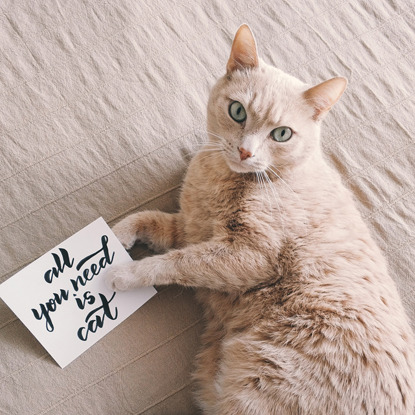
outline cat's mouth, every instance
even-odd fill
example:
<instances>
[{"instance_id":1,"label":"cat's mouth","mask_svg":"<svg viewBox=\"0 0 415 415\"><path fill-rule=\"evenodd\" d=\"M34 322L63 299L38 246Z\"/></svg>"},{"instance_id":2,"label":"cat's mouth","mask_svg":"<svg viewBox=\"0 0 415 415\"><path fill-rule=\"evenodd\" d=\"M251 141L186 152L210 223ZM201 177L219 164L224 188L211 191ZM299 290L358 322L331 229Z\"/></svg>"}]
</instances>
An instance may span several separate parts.
<instances>
[{"instance_id":1,"label":"cat's mouth","mask_svg":"<svg viewBox=\"0 0 415 415\"><path fill-rule=\"evenodd\" d=\"M229 157L225 157L226 162L229 168L233 171L237 173L251 173L266 170L266 166L259 165L259 163L252 163L252 161L242 160L235 160Z\"/></svg>"}]
</instances>

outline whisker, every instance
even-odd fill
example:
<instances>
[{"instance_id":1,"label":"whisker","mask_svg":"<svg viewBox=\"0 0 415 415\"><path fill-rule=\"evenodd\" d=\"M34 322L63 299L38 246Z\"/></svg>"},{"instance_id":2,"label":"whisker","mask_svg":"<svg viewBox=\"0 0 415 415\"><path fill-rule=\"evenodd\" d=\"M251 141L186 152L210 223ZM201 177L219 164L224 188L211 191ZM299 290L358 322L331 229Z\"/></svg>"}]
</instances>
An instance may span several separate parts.
<instances>
[{"instance_id":1,"label":"whisker","mask_svg":"<svg viewBox=\"0 0 415 415\"><path fill-rule=\"evenodd\" d=\"M195 130L203 132L211 135L221 140L225 143L227 143L227 140L223 137L212 131L207 129L208 130L197 129L193 129Z\"/></svg>"},{"instance_id":2,"label":"whisker","mask_svg":"<svg viewBox=\"0 0 415 415\"><path fill-rule=\"evenodd\" d=\"M272 216L273 211L272 207L273 207L271 199L271 196L266 185L265 180L264 172L261 170L260 172L259 170L260 179L261 177L262 188L265 194L266 198L268 202L269 207L269 211L270 211Z\"/></svg>"},{"instance_id":3,"label":"whisker","mask_svg":"<svg viewBox=\"0 0 415 415\"><path fill-rule=\"evenodd\" d=\"M259 185L262 191L261 183L259 179L259 174L256 170L255 172L256 180Z\"/></svg>"},{"instance_id":4,"label":"whisker","mask_svg":"<svg viewBox=\"0 0 415 415\"><path fill-rule=\"evenodd\" d=\"M196 155L196 154L200 152L213 151L221 151L224 149L222 144L216 143L200 143L200 145L196 147L197 146L185 147L181 147L181 152L184 153L185 157L192 157Z\"/></svg>"},{"instance_id":5,"label":"whisker","mask_svg":"<svg viewBox=\"0 0 415 415\"><path fill-rule=\"evenodd\" d=\"M198 150L198 152L209 151L223 150L224 149L223 146L206 146L202 147L202 148Z\"/></svg>"},{"instance_id":6,"label":"whisker","mask_svg":"<svg viewBox=\"0 0 415 415\"><path fill-rule=\"evenodd\" d=\"M257 182L259 185L261 189L262 192L263 189L263 185L260 174L261 174L261 171L255 170L255 174L256 176Z\"/></svg>"},{"instance_id":7,"label":"whisker","mask_svg":"<svg viewBox=\"0 0 415 415\"><path fill-rule=\"evenodd\" d=\"M275 165L272 165L272 168L270 165L268 168L272 174L273 173L291 192L298 198L298 196L297 194L285 180L277 173L272 169L274 168L280 172L281 175L281 173Z\"/></svg>"},{"instance_id":8,"label":"whisker","mask_svg":"<svg viewBox=\"0 0 415 415\"><path fill-rule=\"evenodd\" d=\"M225 141L227 140L223 137L219 135L215 132L211 130L207 129L206 130L207 133L212 135Z\"/></svg>"},{"instance_id":9,"label":"whisker","mask_svg":"<svg viewBox=\"0 0 415 415\"><path fill-rule=\"evenodd\" d=\"M199 152L200 156L198 158L199 161L203 160L205 157L206 156L210 156L214 155L216 156L222 151L209 151L205 152Z\"/></svg>"},{"instance_id":10,"label":"whisker","mask_svg":"<svg viewBox=\"0 0 415 415\"><path fill-rule=\"evenodd\" d=\"M274 184L266 173L265 171L264 173L264 177L268 183L269 186L274 196L275 200L279 213L280 220L283 234L285 234L285 228L284 224L285 222L282 210L279 201L281 201L281 199L276 189L275 188Z\"/></svg>"},{"instance_id":11,"label":"whisker","mask_svg":"<svg viewBox=\"0 0 415 415\"><path fill-rule=\"evenodd\" d=\"M199 162L208 158L212 156L215 156L216 154L215 152L212 152L205 154L197 160L199 161Z\"/></svg>"},{"instance_id":12,"label":"whisker","mask_svg":"<svg viewBox=\"0 0 415 415\"><path fill-rule=\"evenodd\" d=\"M266 182L271 191L276 203L278 203L277 204L279 208L279 204L278 202L279 196L274 187L272 182L268 176L264 171L263 174L264 184L266 180Z\"/></svg>"},{"instance_id":13,"label":"whisker","mask_svg":"<svg viewBox=\"0 0 415 415\"><path fill-rule=\"evenodd\" d=\"M220 151L224 150L224 146L223 145L215 144L207 144L198 150L198 152L216 151Z\"/></svg>"}]
</instances>

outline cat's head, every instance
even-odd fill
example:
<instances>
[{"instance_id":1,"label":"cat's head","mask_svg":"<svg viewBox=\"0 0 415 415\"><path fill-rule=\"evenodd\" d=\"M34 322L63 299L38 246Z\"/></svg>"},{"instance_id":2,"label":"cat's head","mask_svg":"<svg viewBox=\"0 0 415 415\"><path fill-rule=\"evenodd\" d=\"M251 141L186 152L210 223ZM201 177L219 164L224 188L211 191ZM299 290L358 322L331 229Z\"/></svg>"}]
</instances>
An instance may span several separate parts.
<instances>
[{"instance_id":1,"label":"cat's head","mask_svg":"<svg viewBox=\"0 0 415 415\"><path fill-rule=\"evenodd\" d=\"M242 25L236 33L227 65L227 72L212 89L208 106L208 129L211 140L221 147L221 153L230 169L239 173L265 171L273 166L279 168L298 166L319 148L320 121L340 97L346 88L347 82L345 78L334 78L311 88L299 80L265 63L258 58L256 44L251 31L247 25Z\"/></svg>"}]
</instances>

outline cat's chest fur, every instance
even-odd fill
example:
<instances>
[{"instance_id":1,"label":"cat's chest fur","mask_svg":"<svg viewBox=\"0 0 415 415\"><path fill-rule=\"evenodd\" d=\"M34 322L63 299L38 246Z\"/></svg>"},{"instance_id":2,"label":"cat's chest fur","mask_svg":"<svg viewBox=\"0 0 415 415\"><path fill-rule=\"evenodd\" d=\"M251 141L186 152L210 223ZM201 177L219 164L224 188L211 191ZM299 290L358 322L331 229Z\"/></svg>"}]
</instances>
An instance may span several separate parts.
<instances>
[{"instance_id":1,"label":"cat's chest fur","mask_svg":"<svg viewBox=\"0 0 415 415\"><path fill-rule=\"evenodd\" d=\"M274 308L278 299L285 296L284 286L275 287L275 283L280 277L278 259L283 247L287 245L285 230L281 224L282 206L278 205L281 200L272 202L272 190L267 191L254 174L240 175L229 172L225 164L218 158L207 157L202 154L194 158L186 176L181 196L181 209L185 217L186 244L198 243L216 238L229 244L240 243L254 247L261 246L261 250L266 250L271 257L275 257L275 281L263 283L270 288L263 290L252 289L242 293L229 293L198 289L198 297L208 311L214 315L214 319L230 333L235 333L244 328L248 320L253 323L252 314L261 319L262 311L266 309L266 298L270 298ZM252 299L261 296L261 301L256 301L254 306Z\"/></svg>"},{"instance_id":2,"label":"cat's chest fur","mask_svg":"<svg viewBox=\"0 0 415 415\"><path fill-rule=\"evenodd\" d=\"M239 175L229 172L223 161L219 159L212 159L213 155L206 158L196 156L189 168L181 194L181 208L185 216L186 243L196 243L214 238L229 238L229 243L238 238L252 238L261 235L265 239L265 233L269 236L278 237L278 228L274 222L273 212L263 206L270 201L260 188L256 174Z\"/></svg>"}]
</instances>

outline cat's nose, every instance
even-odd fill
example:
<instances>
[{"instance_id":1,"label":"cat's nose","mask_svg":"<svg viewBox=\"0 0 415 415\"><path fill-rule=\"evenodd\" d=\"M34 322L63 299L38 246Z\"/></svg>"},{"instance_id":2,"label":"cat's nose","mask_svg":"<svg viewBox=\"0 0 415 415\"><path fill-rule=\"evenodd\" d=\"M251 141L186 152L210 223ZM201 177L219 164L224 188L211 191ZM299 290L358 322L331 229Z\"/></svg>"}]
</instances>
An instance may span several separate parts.
<instances>
[{"instance_id":1,"label":"cat's nose","mask_svg":"<svg viewBox=\"0 0 415 415\"><path fill-rule=\"evenodd\" d=\"M252 157L252 153L246 150L242 147L238 147L239 153L240 153L240 157L241 161L245 160L250 157Z\"/></svg>"}]
</instances>

